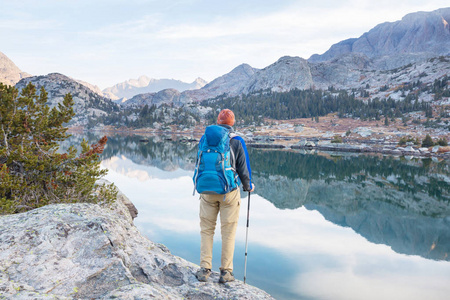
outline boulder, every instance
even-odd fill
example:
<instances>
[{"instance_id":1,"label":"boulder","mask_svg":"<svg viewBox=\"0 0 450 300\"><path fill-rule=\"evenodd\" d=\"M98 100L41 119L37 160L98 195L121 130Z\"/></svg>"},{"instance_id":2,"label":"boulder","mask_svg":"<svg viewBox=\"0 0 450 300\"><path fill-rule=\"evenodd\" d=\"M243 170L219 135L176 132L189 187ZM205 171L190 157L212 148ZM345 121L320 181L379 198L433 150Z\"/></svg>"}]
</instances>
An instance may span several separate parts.
<instances>
[{"instance_id":1,"label":"boulder","mask_svg":"<svg viewBox=\"0 0 450 300\"><path fill-rule=\"evenodd\" d=\"M321 136L324 138L331 138L335 136L335 133L328 131L326 133Z\"/></svg>"},{"instance_id":2,"label":"boulder","mask_svg":"<svg viewBox=\"0 0 450 300\"><path fill-rule=\"evenodd\" d=\"M306 140L301 140L295 145L297 146L304 147L308 141L305 139Z\"/></svg>"},{"instance_id":3,"label":"boulder","mask_svg":"<svg viewBox=\"0 0 450 300\"><path fill-rule=\"evenodd\" d=\"M352 132L358 134L362 137L367 137L372 135L373 133L373 132L370 127L359 127L353 130L352 131Z\"/></svg>"},{"instance_id":4,"label":"boulder","mask_svg":"<svg viewBox=\"0 0 450 300\"><path fill-rule=\"evenodd\" d=\"M436 146L432 147L430 151L433 153L438 153L441 146Z\"/></svg>"},{"instance_id":5,"label":"boulder","mask_svg":"<svg viewBox=\"0 0 450 300\"><path fill-rule=\"evenodd\" d=\"M445 153L450 152L450 146L441 146L439 147L437 152L440 153Z\"/></svg>"},{"instance_id":6,"label":"boulder","mask_svg":"<svg viewBox=\"0 0 450 300\"><path fill-rule=\"evenodd\" d=\"M218 284L219 274L214 271L208 283L199 283L194 274L199 266L172 255L165 246L151 241L142 235L134 225L129 210L122 201L117 201L110 207L84 203L48 205L28 212L0 217L0 298L33 299L165 299L273 299L267 293L249 285L245 285L240 281L224 284Z\"/></svg>"},{"instance_id":7,"label":"boulder","mask_svg":"<svg viewBox=\"0 0 450 300\"><path fill-rule=\"evenodd\" d=\"M415 153L418 151L411 146L408 146L402 151L409 153Z\"/></svg>"}]
</instances>

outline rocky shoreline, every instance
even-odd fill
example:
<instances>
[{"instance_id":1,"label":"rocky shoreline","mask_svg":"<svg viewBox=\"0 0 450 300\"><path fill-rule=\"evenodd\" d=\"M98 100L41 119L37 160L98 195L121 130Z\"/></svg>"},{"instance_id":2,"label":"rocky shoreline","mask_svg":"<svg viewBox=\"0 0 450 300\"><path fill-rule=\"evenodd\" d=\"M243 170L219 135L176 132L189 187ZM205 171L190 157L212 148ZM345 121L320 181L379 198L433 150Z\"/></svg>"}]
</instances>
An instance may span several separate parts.
<instances>
[{"instance_id":1,"label":"rocky shoreline","mask_svg":"<svg viewBox=\"0 0 450 300\"><path fill-rule=\"evenodd\" d=\"M312 150L325 151L342 152L365 153L370 153L387 155L400 156L429 157L434 157L446 159L450 159L450 147L448 146L421 147L410 145L403 147L401 147L395 144L381 144L359 143L332 143L331 141L323 140L325 141L309 140L304 139L294 144L287 144L277 143L273 140L268 142L248 142L246 146L255 148L276 149L293 149Z\"/></svg>"},{"instance_id":2,"label":"rocky shoreline","mask_svg":"<svg viewBox=\"0 0 450 300\"><path fill-rule=\"evenodd\" d=\"M134 207L124 195L119 193L117 201L108 207L95 204L80 203L74 204L53 204L24 213L0 216L0 299L150 299L273 299L270 295L259 289L238 281L225 284L218 284L219 274L214 272L207 283L199 282L194 275L199 266L171 254L165 246L151 241L141 234L133 224L132 213L137 213Z\"/></svg>"},{"instance_id":3,"label":"rocky shoreline","mask_svg":"<svg viewBox=\"0 0 450 300\"><path fill-rule=\"evenodd\" d=\"M244 138L248 147L270 149L293 149L359 153L368 153L398 156L429 157L433 157L445 159L450 159L450 146L435 146L426 148L418 146L413 143L409 142L403 147L398 145L398 141L386 139L369 139L364 136L351 138L342 138L343 142L339 143L332 142L332 138L318 135L314 135L306 137L260 132L256 135L244 129L244 133L237 133ZM187 143L194 143L199 141L204 131L204 127L192 132L174 131L153 131L125 130L121 131L117 130L101 130L97 132L108 134L134 134L142 136L141 143L149 140L145 137L154 136L162 137L166 140L177 140ZM72 130L72 132L82 133L83 131Z\"/></svg>"}]
</instances>

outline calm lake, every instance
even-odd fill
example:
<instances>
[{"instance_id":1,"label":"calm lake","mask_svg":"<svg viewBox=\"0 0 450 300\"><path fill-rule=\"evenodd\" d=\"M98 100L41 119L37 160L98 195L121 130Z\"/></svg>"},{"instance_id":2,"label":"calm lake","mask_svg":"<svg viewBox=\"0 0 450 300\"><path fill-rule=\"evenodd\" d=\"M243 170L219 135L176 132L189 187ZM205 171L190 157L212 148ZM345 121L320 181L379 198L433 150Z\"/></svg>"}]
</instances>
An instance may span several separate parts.
<instances>
[{"instance_id":1,"label":"calm lake","mask_svg":"<svg viewBox=\"0 0 450 300\"><path fill-rule=\"evenodd\" d=\"M307 153L299 151L249 149L255 192L251 194L250 222L248 248L247 282L264 290L277 299L408 299L450 299L450 168L448 162L429 159L410 159L369 155L355 155L331 153ZM198 195L192 197L193 187L192 179L197 143L184 143L176 138L148 137L148 143L140 142L141 136L117 136L110 136L102 158L102 166L110 170L106 178L113 182L140 210L134 224L151 240L166 245L173 254L198 264L200 247ZM236 278L243 281L247 206L247 194L242 192L241 211L236 243L234 265ZM217 271L220 265L220 226L217 227L214 248L213 268ZM70 143L79 143L82 136L72 136ZM92 143L100 136L86 135L87 139Z\"/></svg>"}]
</instances>

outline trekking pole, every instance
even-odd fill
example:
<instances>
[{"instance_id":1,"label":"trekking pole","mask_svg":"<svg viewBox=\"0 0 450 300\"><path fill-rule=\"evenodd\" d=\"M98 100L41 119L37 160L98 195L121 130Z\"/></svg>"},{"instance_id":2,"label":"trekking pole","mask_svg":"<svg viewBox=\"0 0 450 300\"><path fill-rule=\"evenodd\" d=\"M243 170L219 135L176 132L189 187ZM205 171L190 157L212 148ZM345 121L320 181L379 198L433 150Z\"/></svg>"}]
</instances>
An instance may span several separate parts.
<instances>
[{"instance_id":1,"label":"trekking pole","mask_svg":"<svg viewBox=\"0 0 450 300\"><path fill-rule=\"evenodd\" d=\"M248 203L247 218L246 233L245 250L245 257L244 274L244 285L246 282L246 278L247 260L248 240L249 219L250 203L250 192L248 192Z\"/></svg>"}]
</instances>

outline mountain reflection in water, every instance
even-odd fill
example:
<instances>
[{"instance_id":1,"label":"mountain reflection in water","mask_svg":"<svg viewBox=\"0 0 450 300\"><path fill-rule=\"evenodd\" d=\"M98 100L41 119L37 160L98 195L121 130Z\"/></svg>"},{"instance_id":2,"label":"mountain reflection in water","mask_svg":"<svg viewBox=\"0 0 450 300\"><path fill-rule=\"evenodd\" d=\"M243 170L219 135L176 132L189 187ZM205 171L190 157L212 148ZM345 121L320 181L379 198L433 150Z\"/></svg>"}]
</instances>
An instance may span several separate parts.
<instances>
[{"instance_id":1,"label":"mountain reflection in water","mask_svg":"<svg viewBox=\"0 0 450 300\"><path fill-rule=\"evenodd\" d=\"M253 180L256 184L254 214L249 225L266 229L260 238L256 232L251 232L251 243L271 236L272 243L282 243L289 239L303 241L290 243L289 250L273 253L273 249L260 247L251 254L270 268L275 283L267 279L267 270L260 265L250 264L256 270L247 278L254 278L255 284L281 299L298 299L302 297L293 274L302 274L311 268L315 270L326 265L327 271L316 272L331 282L343 274L333 271L345 262L334 260L347 252L340 243L351 242L360 246L364 241L346 236L350 233L337 228L349 228L373 244L388 245L395 253L419 256L429 261L427 269L416 267L427 278L439 278L444 281L450 274L449 256L450 244L450 176L449 163L445 161L438 162L428 159L409 159L378 156L319 153L311 154L295 151L249 149L253 173ZM161 242L170 242L172 247L178 247L178 254L194 262L198 259L198 204L182 198L191 193L193 186L190 180L194 167L197 148L196 143L185 143L176 138L150 137L146 143L140 142L141 136L110 136L102 157L105 166L114 171L138 178L152 191L162 187L163 182L154 180L177 180L172 192L181 199L173 200L172 207L159 205L150 209L169 210L174 206L181 206L183 212L173 218L164 230L170 232L170 237L165 238L161 235ZM263 214L277 214L291 222L296 222L295 233L281 232L279 216ZM401 260L392 266L377 266L390 274L409 267ZM313 242L321 245L306 250L308 239L314 234L318 236ZM315 281L314 271L302 279L304 284ZM319 214L335 226L331 227L316 220ZM79 144L81 137L73 135L68 144ZM356 251L384 252L379 249L371 250L364 245ZM447 291L437 283L430 282L430 286L437 285L436 293ZM423 278L408 278L405 274L402 280L422 282ZM236 272L241 272L239 257L235 258ZM335 256L319 252L327 247ZM99 137L87 135L88 140L93 143ZM141 214L137 217L143 222L150 217ZM295 269L296 263L302 264L303 272ZM323 295L316 297L322 299L340 299ZM390 258L381 260L377 258L383 264L390 264ZM195 220L185 218L186 214L194 216ZM294 257L291 249L300 249ZM432 262L446 263L431 267ZM237 252L243 244L237 241ZM412 299L420 299L420 295L415 295ZM289 259L298 260L294 265ZM151 216L159 222L159 217ZM289 276L291 282L285 282Z\"/></svg>"},{"instance_id":2,"label":"mountain reflection in water","mask_svg":"<svg viewBox=\"0 0 450 300\"><path fill-rule=\"evenodd\" d=\"M294 209L302 206L319 211L326 219L341 226L348 226L372 242L385 244L391 246L393 250L400 253L417 255L438 260L449 260L450 240L450 187L449 166L446 162L435 163L428 159L409 161L391 157L365 156L332 156L311 155L285 151L251 151L254 180L258 187L258 193L281 209Z\"/></svg>"}]
</instances>

